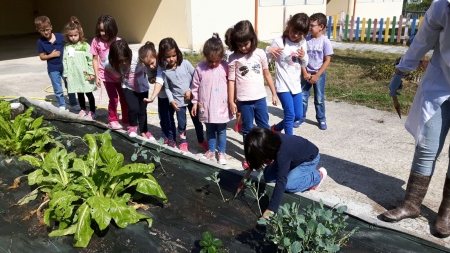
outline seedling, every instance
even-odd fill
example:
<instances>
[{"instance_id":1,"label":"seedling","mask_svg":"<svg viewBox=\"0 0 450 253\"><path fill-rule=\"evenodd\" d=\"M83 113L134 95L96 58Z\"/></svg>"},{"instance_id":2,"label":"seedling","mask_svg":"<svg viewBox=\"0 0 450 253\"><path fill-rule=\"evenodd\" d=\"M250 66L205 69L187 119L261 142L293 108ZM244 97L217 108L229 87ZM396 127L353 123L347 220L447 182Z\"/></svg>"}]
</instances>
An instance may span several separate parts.
<instances>
[{"instance_id":1,"label":"seedling","mask_svg":"<svg viewBox=\"0 0 450 253\"><path fill-rule=\"evenodd\" d=\"M144 145L147 141L143 140L141 144L137 143L134 144L135 148L136 148L133 154L130 159L133 161L136 161L138 157L139 156L143 157L146 161L148 159L147 158L152 159L161 166L161 169L166 173L161 162L160 154L164 149L163 144L164 146L164 139L160 138L158 142L159 146L155 149L158 153L158 155L156 155L148 149L147 148L146 150ZM148 153L152 154L150 158L148 157L147 153Z\"/></svg>"},{"instance_id":2,"label":"seedling","mask_svg":"<svg viewBox=\"0 0 450 253\"><path fill-rule=\"evenodd\" d=\"M203 240L200 241L200 246L204 247L201 249L200 253L216 253L225 252L221 249L219 248L223 247L223 245L222 241L219 239L214 237L212 233L208 231L204 232L203 231L202 236Z\"/></svg>"},{"instance_id":3,"label":"seedling","mask_svg":"<svg viewBox=\"0 0 450 253\"><path fill-rule=\"evenodd\" d=\"M217 184L218 187L221 195L224 202L226 201L222 193L221 188L219 184L220 180L221 179L217 177L219 173L220 172L215 172L209 177L205 177L206 180L211 181L212 181Z\"/></svg>"},{"instance_id":4,"label":"seedling","mask_svg":"<svg viewBox=\"0 0 450 253\"><path fill-rule=\"evenodd\" d=\"M263 174L262 170L258 175L257 178L258 180L256 186L253 183L251 179L248 179L244 181L245 186L249 189L257 201L258 208L261 216L262 216L262 211L260 205L260 201L262 197L266 194L266 191L265 191L261 194L259 194L259 187L261 178Z\"/></svg>"}]
</instances>

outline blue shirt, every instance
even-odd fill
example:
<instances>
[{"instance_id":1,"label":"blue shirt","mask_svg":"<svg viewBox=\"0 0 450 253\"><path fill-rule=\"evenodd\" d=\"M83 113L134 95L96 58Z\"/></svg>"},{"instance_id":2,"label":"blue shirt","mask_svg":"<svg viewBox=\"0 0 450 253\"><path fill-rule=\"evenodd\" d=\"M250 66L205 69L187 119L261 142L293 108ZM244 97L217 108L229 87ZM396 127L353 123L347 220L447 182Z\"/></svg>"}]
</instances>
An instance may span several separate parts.
<instances>
[{"instance_id":1,"label":"blue shirt","mask_svg":"<svg viewBox=\"0 0 450 253\"><path fill-rule=\"evenodd\" d=\"M56 40L52 43L50 42L44 37L39 38L37 44L39 54L43 53L47 54L51 54L55 49L60 52L60 56L47 60L47 66L48 72L59 71L63 71L63 63L64 45L65 43L63 35L60 33L54 33Z\"/></svg>"}]
</instances>

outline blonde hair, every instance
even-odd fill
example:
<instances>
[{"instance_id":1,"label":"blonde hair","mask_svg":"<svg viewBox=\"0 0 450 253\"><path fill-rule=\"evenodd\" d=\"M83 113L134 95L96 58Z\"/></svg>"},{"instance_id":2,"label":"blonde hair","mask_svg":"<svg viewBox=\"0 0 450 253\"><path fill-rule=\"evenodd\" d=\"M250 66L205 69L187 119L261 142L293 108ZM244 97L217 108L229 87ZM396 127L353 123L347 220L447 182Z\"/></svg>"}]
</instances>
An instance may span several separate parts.
<instances>
[{"instance_id":1,"label":"blonde hair","mask_svg":"<svg viewBox=\"0 0 450 253\"><path fill-rule=\"evenodd\" d=\"M64 39L66 42L70 42L68 35L69 31L74 30L78 30L79 34L79 41L81 42L85 42L86 40L85 36L84 38L84 33L82 28L81 23L77 17L73 16L70 18L70 22L65 25L63 33L64 33Z\"/></svg>"},{"instance_id":2,"label":"blonde hair","mask_svg":"<svg viewBox=\"0 0 450 253\"><path fill-rule=\"evenodd\" d=\"M45 24L51 25L51 23L50 19L46 16L38 16L40 17L36 17L34 23L35 21L35 25L37 29L38 28L43 25L47 25Z\"/></svg>"}]
</instances>

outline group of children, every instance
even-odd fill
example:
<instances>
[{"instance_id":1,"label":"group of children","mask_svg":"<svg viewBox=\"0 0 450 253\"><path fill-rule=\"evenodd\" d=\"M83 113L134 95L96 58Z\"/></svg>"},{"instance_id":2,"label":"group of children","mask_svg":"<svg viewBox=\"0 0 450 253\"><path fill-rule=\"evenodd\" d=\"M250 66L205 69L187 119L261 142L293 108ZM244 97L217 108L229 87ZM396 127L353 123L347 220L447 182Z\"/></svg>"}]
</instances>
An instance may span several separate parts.
<instances>
[{"instance_id":1,"label":"group of children","mask_svg":"<svg viewBox=\"0 0 450 253\"><path fill-rule=\"evenodd\" d=\"M95 100L92 92L104 85L109 98L108 111L108 127L116 131L125 127L130 137L136 137L139 133L143 138L154 140L153 135L148 131L146 106L158 97L158 112L160 120L161 135L167 145L177 147L177 131L179 136L178 145L180 150L188 152L188 144L186 140L187 111L194 125L198 143L205 149L204 158L215 159L222 164L227 164L226 149L226 125L239 111L242 121L242 133L244 140L255 122L258 127L272 130L277 133L283 131L288 135L293 135L293 127L298 127L305 119L310 88L314 87L316 114L320 129L326 130L325 107L323 96L327 66L333 53L330 42L321 32L326 26L327 20L324 14L314 14L310 17L303 13L298 13L290 19L282 36L274 39L271 45L264 50L257 48L258 40L252 25L248 20L241 21L226 31L224 42L216 32L205 42L202 51L205 60L195 68L188 60L183 59L183 55L173 38L166 38L160 41L158 51L152 42L147 42L137 51L132 51L126 41L118 37L118 28L114 18L109 15L103 15L98 19L95 29L95 35L91 47L86 41L80 21L75 16L64 26L64 34L52 33L52 28L49 18L42 16L35 19L36 30L43 36L38 41L38 50L41 60L47 60L49 74L60 109L66 109L61 79L62 78L68 91L70 103L73 109L77 107L74 92L78 94L79 116L95 120ZM264 79L272 94L272 104L276 106L279 98L284 111L284 117L282 121L270 127ZM275 84L273 81L268 66L270 59L275 61ZM121 105L122 118L120 123L117 109L119 100ZM154 84L153 93L149 96L150 84ZM203 135L203 122L206 127L206 141ZM243 165L246 170L250 166L245 159ZM85 94L89 102L89 109L86 108ZM231 53L226 56L225 45ZM174 114L179 124L176 128Z\"/></svg>"}]
</instances>

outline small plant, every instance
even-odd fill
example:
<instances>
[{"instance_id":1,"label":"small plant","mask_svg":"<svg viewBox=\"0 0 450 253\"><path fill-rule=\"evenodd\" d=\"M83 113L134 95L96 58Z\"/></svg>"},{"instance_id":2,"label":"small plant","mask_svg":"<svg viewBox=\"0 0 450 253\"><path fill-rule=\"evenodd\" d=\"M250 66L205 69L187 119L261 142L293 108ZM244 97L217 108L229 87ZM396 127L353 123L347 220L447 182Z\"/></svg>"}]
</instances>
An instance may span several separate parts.
<instances>
[{"instance_id":1,"label":"small plant","mask_svg":"<svg viewBox=\"0 0 450 253\"><path fill-rule=\"evenodd\" d=\"M219 239L214 237L212 233L208 231L204 232L203 231L202 236L203 240L200 241L200 246L204 247L201 249L200 253L216 253L225 252L221 249L219 248L223 247L223 245L222 241Z\"/></svg>"},{"instance_id":2,"label":"small plant","mask_svg":"<svg viewBox=\"0 0 450 253\"><path fill-rule=\"evenodd\" d=\"M258 208L261 216L262 216L262 212L261 208L260 203L261 198L266 194L266 191L265 191L261 194L259 194L259 189L260 181L263 175L263 174L262 170L258 175L257 177L258 181L257 180L256 187L253 183L251 179L248 179L244 181L245 186L249 189L257 201Z\"/></svg>"},{"instance_id":3,"label":"small plant","mask_svg":"<svg viewBox=\"0 0 450 253\"><path fill-rule=\"evenodd\" d=\"M349 232L344 232L345 227L348 225L345 221L349 216L343 214L347 208L346 206L339 206L334 213L332 209L326 210L324 209L322 200L319 201L320 209L311 204L306 208L304 214L299 214L299 205L294 202L291 206L287 203L280 207L278 213L274 214L268 214L271 219L260 218L258 222L260 225L269 226L265 237L278 246L278 249L284 252L309 252L313 253L318 252L337 252L341 246L347 242L350 236L357 232L358 227Z\"/></svg>"},{"instance_id":4,"label":"small plant","mask_svg":"<svg viewBox=\"0 0 450 253\"><path fill-rule=\"evenodd\" d=\"M0 103L0 152L10 155L37 154L44 153L47 144L53 143L57 145L62 146L59 142L55 141L50 134L52 127L42 127L43 119L43 115L35 120L31 115L34 109L33 107L29 107L24 113L20 114L13 120L11 120L11 107L10 103L2 100Z\"/></svg>"},{"instance_id":5,"label":"small plant","mask_svg":"<svg viewBox=\"0 0 450 253\"><path fill-rule=\"evenodd\" d=\"M220 180L221 179L217 177L219 173L220 172L214 172L212 176L211 174L211 177L205 177L206 180L211 181L212 181L217 184L218 187L221 195L224 202L226 201L222 193L221 188L219 184Z\"/></svg>"},{"instance_id":6,"label":"small plant","mask_svg":"<svg viewBox=\"0 0 450 253\"><path fill-rule=\"evenodd\" d=\"M158 142L158 146L156 150L158 154L159 155L156 155L148 149L143 148L145 143L146 143L145 139L141 144L135 143L134 145L136 149L131 157L131 161L136 161L138 157L139 156L143 157L146 161L148 157L147 152L151 154L150 160L151 159L152 159L161 166L161 168L166 174L166 172L161 162L161 158L159 154L161 154L164 149L163 144L164 146L164 139L160 138Z\"/></svg>"},{"instance_id":7,"label":"small plant","mask_svg":"<svg viewBox=\"0 0 450 253\"><path fill-rule=\"evenodd\" d=\"M47 123L53 128L53 132L57 135L54 139L54 140L62 143L66 145L67 148L72 148L70 147L74 146L75 140L79 140L84 144L87 146L88 146L88 144L84 142L83 138L82 137L69 134L59 131L59 129L54 125L50 122ZM109 132L112 131L108 129L108 130L104 132Z\"/></svg>"}]
</instances>

